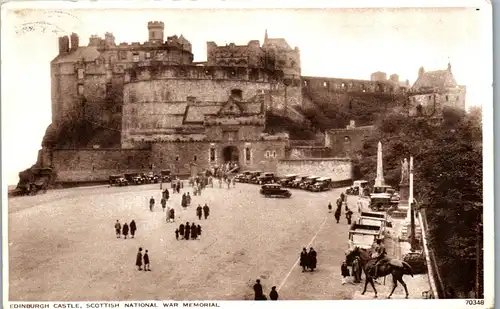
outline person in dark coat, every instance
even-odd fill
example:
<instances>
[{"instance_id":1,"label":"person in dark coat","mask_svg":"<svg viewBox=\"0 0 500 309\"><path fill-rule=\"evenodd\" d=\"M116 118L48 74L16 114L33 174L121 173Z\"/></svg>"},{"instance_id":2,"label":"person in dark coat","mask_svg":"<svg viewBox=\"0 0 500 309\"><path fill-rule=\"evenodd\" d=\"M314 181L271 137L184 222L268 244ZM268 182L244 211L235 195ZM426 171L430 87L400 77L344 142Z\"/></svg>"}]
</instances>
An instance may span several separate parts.
<instances>
[{"instance_id":1,"label":"person in dark coat","mask_svg":"<svg viewBox=\"0 0 500 309\"><path fill-rule=\"evenodd\" d=\"M136 262L136 266L138 266L138 270L142 270L142 249L140 246L138 253L137 252Z\"/></svg>"},{"instance_id":2,"label":"person in dark coat","mask_svg":"<svg viewBox=\"0 0 500 309\"><path fill-rule=\"evenodd\" d=\"M337 208L334 215L337 223L339 223L339 222L341 215L341 207L337 207Z\"/></svg>"},{"instance_id":3,"label":"person in dark coat","mask_svg":"<svg viewBox=\"0 0 500 309\"><path fill-rule=\"evenodd\" d=\"M150 262L148 252L148 250L146 250L143 258L144 260L144 271L151 271L150 266Z\"/></svg>"},{"instance_id":4,"label":"person in dark coat","mask_svg":"<svg viewBox=\"0 0 500 309\"><path fill-rule=\"evenodd\" d=\"M167 188L166 188L164 192L164 197L168 202L169 198L169 192Z\"/></svg>"},{"instance_id":5,"label":"person in dark coat","mask_svg":"<svg viewBox=\"0 0 500 309\"><path fill-rule=\"evenodd\" d=\"M199 219L200 220L201 220L202 214L202 209L201 205L198 205L197 209L196 210L196 214Z\"/></svg>"},{"instance_id":6,"label":"person in dark coat","mask_svg":"<svg viewBox=\"0 0 500 309\"><path fill-rule=\"evenodd\" d=\"M166 199L163 197L161 200L162 210L165 211L166 205Z\"/></svg>"},{"instance_id":7,"label":"person in dark coat","mask_svg":"<svg viewBox=\"0 0 500 309\"><path fill-rule=\"evenodd\" d=\"M185 192L182 196L181 201L181 205L183 208L187 207L187 200Z\"/></svg>"},{"instance_id":8,"label":"person in dark coat","mask_svg":"<svg viewBox=\"0 0 500 309\"><path fill-rule=\"evenodd\" d=\"M351 223L353 212L348 208L346 212L346 219L348 224L350 225Z\"/></svg>"},{"instance_id":9,"label":"person in dark coat","mask_svg":"<svg viewBox=\"0 0 500 309\"><path fill-rule=\"evenodd\" d=\"M272 301L277 301L278 299L278 294L276 290L276 286L273 286L269 296Z\"/></svg>"},{"instance_id":10,"label":"person in dark coat","mask_svg":"<svg viewBox=\"0 0 500 309\"><path fill-rule=\"evenodd\" d=\"M121 232L121 223L120 225L119 220L117 220L114 227L115 227L116 234L117 238L120 238Z\"/></svg>"},{"instance_id":11,"label":"person in dark coat","mask_svg":"<svg viewBox=\"0 0 500 309\"><path fill-rule=\"evenodd\" d=\"M341 268L342 284L343 286L346 282L346 278L350 276L350 274L349 270L345 261L342 264Z\"/></svg>"},{"instance_id":12,"label":"person in dark coat","mask_svg":"<svg viewBox=\"0 0 500 309\"><path fill-rule=\"evenodd\" d=\"M127 223L126 223L123 225L122 232L124 236L124 239L127 239L128 234L129 230L129 227Z\"/></svg>"},{"instance_id":13,"label":"person in dark coat","mask_svg":"<svg viewBox=\"0 0 500 309\"><path fill-rule=\"evenodd\" d=\"M175 230L176 240L179 240L179 229L177 229Z\"/></svg>"},{"instance_id":14,"label":"person in dark coat","mask_svg":"<svg viewBox=\"0 0 500 309\"><path fill-rule=\"evenodd\" d=\"M260 283L260 279L257 279L256 282L253 287L255 295L255 300L261 300L261 299L263 295L263 289L261 284Z\"/></svg>"},{"instance_id":15,"label":"person in dark coat","mask_svg":"<svg viewBox=\"0 0 500 309\"><path fill-rule=\"evenodd\" d=\"M175 222L175 211L173 207L171 210L170 208L170 212L169 217L170 221Z\"/></svg>"},{"instance_id":16,"label":"person in dark coat","mask_svg":"<svg viewBox=\"0 0 500 309\"><path fill-rule=\"evenodd\" d=\"M185 226L185 233L184 238L185 240L189 240L191 229L191 225L190 227L189 222L187 222Z\"/></svg>"},{"instance_id":17,"label":"person in dark coat","mask_svg":"<svg viewBox=\"0 0 500 309\"><path fill-rule=\"evenodd\" d=\"M340 196L341 201L345 201L345 194L343 193L341 193Z\"/></svg>"},{"instance_id":18,"label":"person in dark coat","mask_svg":"<svg viewBox=\"0 0 500 309\"><path fill-rule=\"evenodd\" d=\"M188 207L191 203L191 197L189 193L189 191L186 196L186 200Z\"/></svg>"},{"instance_id":19,"label":"person in dark coat","mask_svg":"<svg viewBox=\"0 0 500 309\"><path fill-rule=\"evenodd\" d=\"M137 230L136 224L134 220L133 219L130 223L130 230L132 238L134 238L136 230Z\"/></svg>"},{"instance_id":20,"label":"person in dark coat","mask_svg":"<svg viewBox=\"0 0 500 309\"><path fill-rule=\"evenodd\" d=\"M150 211L153 211L153 206L154 208L155 201L153 197L152 196L149 202Z\"/></svg>"},{"instance_id":21,"label":"person in dark coat","mask_svg":"<svg viewBox=\"0 0 500 309\"><path fill-rule=\"evenodd\" d=\"M315 250L311 247L308 255L309 263L309 267L313 272L317 265L317 254Z\"/></svg>"},{"instance_id":22,"label":"person in dark coat","mask_svg":"<svg viewBox=\"0 0 500 309\"><path fill-rule=\"evenodd\" d=\"M197 225L197 233L200 237L202 230L200 225Z\"/></svg>"},{"instance_id":23,"label":"person in dark coat","mask_svg":"<svg viewBox=\"0 0 500 309\"><path fill-rule=\"evenodd\" d=\"M330 202L328 205L329 214L330 212L331 214L332 208L332 206Z\"/></svg>"},{"instance_id":24,"label":"person in dark coat","mask_svg":"<svg viewBox=\"0 0 500 309\"><path fill-rule=\"evenodd\" d=\"M197 227L194 223L191 228L191 239L196 240L198 235L197 232Z\"/></svg>"},{"instance_id":25,"label":"person in dark coat","mask_svg":"<svg viewBox=\"0 0 500 309\"><path fill-rule=\"evenodd\" d=\"M303 272L305 272L307 267L309 266L308 256L307 249L305 248L303 248L303 250L300 255L300 265L303 269L302 273Z\"/></svg>"},{"instance_id":26,"label":"person in dark coat","mask_svg":"<svg viewBox=\"0 0 500 309\"><path fill-rule=\"evenodd\" d=\"M179 227L179 232L181 236L181 239L185 238L184 237L185 232L185 228L184 224L181 223Z\"/></svg>"},{"instance_id":27,"label":"person in dark coat","mask_svg":"<svg viewBox=\"0 0 500 309\"><path fill-rule=\"evenodd\" d=\"M210 210L208 205L206 203L203 208L204 218L207 219L209 215Z\"/></svg>"}]
</instances>

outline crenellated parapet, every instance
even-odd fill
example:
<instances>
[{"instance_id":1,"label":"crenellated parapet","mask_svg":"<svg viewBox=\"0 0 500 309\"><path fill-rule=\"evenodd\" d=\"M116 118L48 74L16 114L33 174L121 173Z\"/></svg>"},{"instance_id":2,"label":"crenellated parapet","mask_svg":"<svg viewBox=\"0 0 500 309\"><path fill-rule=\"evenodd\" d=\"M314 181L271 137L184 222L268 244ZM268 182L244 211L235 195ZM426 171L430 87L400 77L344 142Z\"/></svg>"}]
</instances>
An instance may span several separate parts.
<instances>
[{"instance_id":1,"label":"crenellated parapet","mask_svg":"<svg viewBox=\"0 0 500 309\"><path fill-rule=\"evenodd\" d=\"M302 77L302 88L307 91L316 91L338 93L361 93L387 95L403 95L407 92L407 88L399 87L390 81L383 81L361 80L352 79L334 78L310 77Z\"/></svg>"},{"instance_id":2,"label":"crenellated parapet","mask_svg":"<svg viewBox=\"0 0 500 309\"><path fill-rule=\"evenodd\" d=\"M280 71L273 71L260 68L234 67L205 66L185 65L173 65L165 64L160 61L155 61L148 65L140 66L138 65L125 70L125 83L130 83L161 79L183 79L206 80L219 80L242 81L268 83L277 83L282 80L284 74Z\"/></svg>"}]
</instances>

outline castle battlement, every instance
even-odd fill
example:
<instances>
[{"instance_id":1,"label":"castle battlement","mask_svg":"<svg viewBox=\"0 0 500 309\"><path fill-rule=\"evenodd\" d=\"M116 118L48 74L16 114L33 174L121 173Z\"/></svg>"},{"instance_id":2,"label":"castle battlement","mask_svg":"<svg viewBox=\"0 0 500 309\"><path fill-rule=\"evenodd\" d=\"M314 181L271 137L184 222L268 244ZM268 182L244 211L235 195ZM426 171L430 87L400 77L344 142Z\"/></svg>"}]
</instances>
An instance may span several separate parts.
<instances>
[{"instance_id":1,"label":"castle battlement","mask_svg":"<svg viewBox=\"0 0 500 309\"><path fill-rule=\"evenodd\" d=\"M158 21L151 21L149 22L148 23L148 28L154 28L152 27L164 29L164 22Z\"/></svg>"},{"instance_id":2,"label":"castle battlement","mask_svg":"<svg viewBox=\"0 0 500 309\"><path fill-rule=\"evenodd\" d=\"M353 92L368 93L391 94L406 93L407 89L403 87L399 87L390 81L388 80L380 81L362 80L342 78L307 77L302 76L302 88L310 91L337 92Z\"/></svg>"},{"instance_id":3,"label":"castle battlement","mask_svg":"<svg viewBox=\"0 0 500 309\"><path fill-rule=\"evenodd\" d=\"M279 70L270 70L262 68L232 67L208 66L186 65L174 65L164 64L159 61L152 61L150 65L144 66L135 66L125 70L125 83L131 83L143 81L162 79L187 79L210 80L220 80L243 81L269 83L277 83L283 80L283 72Z\"/></svg>"}]
</instances>

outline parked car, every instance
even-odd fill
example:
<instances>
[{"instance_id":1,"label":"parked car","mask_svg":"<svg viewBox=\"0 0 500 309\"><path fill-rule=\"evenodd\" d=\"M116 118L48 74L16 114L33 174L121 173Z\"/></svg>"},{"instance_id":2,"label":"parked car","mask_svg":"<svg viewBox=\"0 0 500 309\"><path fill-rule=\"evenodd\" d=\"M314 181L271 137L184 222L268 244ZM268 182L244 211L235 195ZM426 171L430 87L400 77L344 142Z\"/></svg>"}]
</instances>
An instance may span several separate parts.
<instances>
[{"instance_id":1,"label":"parked car","mask_svg":"<svg viewBox=\"0 0 500 309\"><path fill-rule=\"evenodd\" d=\"M289 174L280 178L278 181L279 184L284 187L291 187L291 185L293 181L299 175L295 174Z\"/></svg>"},{"instance_id":2,"label":"parked car","mask_svg":"<svg viewBox=\"0 0 500 309\"><path fill-rule=\"evenodd\" d=\"M301 183L307 179L307 176L298 176L291 182L290 187L295 188L299 188Z\"/></svg>"},{"instance_id":3,"label":"parked car","mask_svg":"<svg viewBox=\"0 0 500 309\"><path fill-rule=\"evenodd\" d=\"M264 172L260 171L253 171L247 178L247 182L249 183L258 184L258 177Z\"/></svg>"},{"instance_id":4,"label":"parked car","mask_svg":"<svg viewBox=\"0 0 500 309\"><path fill-rule=\"evenodd\" d=\"M316 181L316 180L320 178L321 177L315 176L312 176L308 177L303 181L300 183L299 188L304 190L308 190L310 186L312 186Z\"/></svg>"},{"instance_id":5,"label":"parked car","mask_svg":"<svg viewBox=\"0 0 500 309\"><path fill-rule=\"evenodd\" d=\"M144 184L144 180L139 174L135 173L129 173L124 175L126 180L127 180L129 184L136 185Z\"/></svg>"},{"instance_id":6,"label":"parked car","mask_svg":"<svg viewBox=\"0 0 500 309\"><path fill-rule=\"evenodd\" d=\"M267 184L262 186L260 190L260 194L264 195L266 197L279 197L290 198L292 193L288 190L280 188L282 187L278 184Z\"/></svg>"},{"instance_id":7,"label":"parked car","mask_svg":"<svg viewBox=\"0 0 500 309\"><path fill-rule=\"evenodd\" d=\"M123 176L119 175L112 175L110 176L109 177L109 185L112 186L127 186L128 184L128 182Z\"/></svg>"},{"instance_id":8,"label":"parked car","mask_svg":"<svg viewBox=\"0 0 500 309\"><path fill-rule=\"evenodd\" d=\"M274 174L275 173L263 173L257 178L258 184L265 184L274 183L276 178Z\"/></svg>"},{"instance_id":9,"label":"parked car","mask_svg":"<svg viewBox=\"0 0 500 309\"><path fill-rule=\"evenodd\" d=\"M243 171L243 172L239 174L235 177L235 181L238 182L246 182L247 176L250 175L251 171Z\"/></svg>"},{"instance_id":10,"label":"parked car","mask_svg":"<svg viewBox=\"0 0 500 309\"><path fill-rule=\"evenodd\" d=\"M323 177L318 179L317 179L315 183L311 186L310 185L310 190L315 192L326 191L330 190L331 188L332 182L331 178Z\"/></svg>"},{"instance_id":11,"label":"parked car","mask_svg":"<svg viewBox=\"0 0 500 309\"><path fill-rule=\"evenodd\" d=\"M150 172L144 175L147 179L149 183L158 183L159 181L159 177L152 172Z\"/></svg>"},{"instance_id":12,"label":"parked car","mask_svg":"<svg viewBox=\"0 0 500 309\"><path fill-rule=\"evenodd\" d=\"M162 181L163 182L170 182L172 181L172 177L171 172L170 170L162 170L160 173Z\"/></svg>"}]
</instances>

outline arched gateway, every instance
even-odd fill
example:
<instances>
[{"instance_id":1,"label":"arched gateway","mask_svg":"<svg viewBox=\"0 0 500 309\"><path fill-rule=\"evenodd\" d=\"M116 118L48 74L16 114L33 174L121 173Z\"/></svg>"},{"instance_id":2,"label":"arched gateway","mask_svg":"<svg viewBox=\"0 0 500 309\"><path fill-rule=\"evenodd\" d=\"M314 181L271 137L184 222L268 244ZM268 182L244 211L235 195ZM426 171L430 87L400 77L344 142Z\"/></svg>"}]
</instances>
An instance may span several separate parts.
<instances>
[{"instance_id":1,"label":"arched gateway","mask_svg":"<svg viewBox=\"0 0 500 309\"><path fill-rule=\"evenodd\" d=\"M228 146L222 149L222 157L224 161L224 163L231 162L239 162L239 151L237 147L235 146Z\"/></svg>"}]
</instances>

